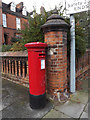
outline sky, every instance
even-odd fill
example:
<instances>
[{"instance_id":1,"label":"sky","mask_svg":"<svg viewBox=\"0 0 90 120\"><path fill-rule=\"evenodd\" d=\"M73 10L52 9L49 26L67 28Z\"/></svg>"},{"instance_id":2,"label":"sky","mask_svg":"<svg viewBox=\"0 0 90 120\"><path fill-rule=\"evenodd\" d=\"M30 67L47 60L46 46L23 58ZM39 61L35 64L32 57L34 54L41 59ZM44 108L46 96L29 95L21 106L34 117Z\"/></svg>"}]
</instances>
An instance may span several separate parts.
<instances>
[{"instance_id":1,"label":"sky","mask_svg":"<svg viewBox=\"0 0 90 120\"><path fill-rule=\"evenodd\" d=\"M33 5L36 9L37 13L40 13L40 7L43 6L44 7L46 11L48 11L55 8L55 6L59 6L60 2L62 5L64 2L64 0L2 0L2 2L7 3L9 3L13 1L16 3L14 4L19 4L17 3L23 2L24 4L24 6L26 6L28 12L31 12L33 9Z\"/></svg>"}]
</instances>

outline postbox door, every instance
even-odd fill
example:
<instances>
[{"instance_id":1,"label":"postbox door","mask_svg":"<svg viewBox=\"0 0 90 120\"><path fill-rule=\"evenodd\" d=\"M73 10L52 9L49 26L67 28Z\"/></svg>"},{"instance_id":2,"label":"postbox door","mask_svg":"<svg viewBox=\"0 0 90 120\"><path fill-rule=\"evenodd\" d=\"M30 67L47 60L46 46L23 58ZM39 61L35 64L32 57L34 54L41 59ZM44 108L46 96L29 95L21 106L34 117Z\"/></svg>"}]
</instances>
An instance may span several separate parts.
<instances>
[{"instance_id":1,"label":"postbox door","mask_svg":"<svg viewBox=\"0 0 90 120\"><path fill-rule=\"evenodd\" d=\"M29 55L29 66L30 64L29 71L29 75L30 79L29 82L30 90L30 94L39 95L46 93L45 92L45 54L43 54L41 55L42 52L30 52Z\"/></svg>"},{"instance_id":2,"label":"postbox door","mask_svg":"<svg viewBox=\"0 0 90 120\"><path fill-rule=\"evenodd\" d=\"M39 53L39 57L38 55L39 59L39 79L40 77L39 84L39 90L41 93L45 93L45 70L46 66L45 61L45 53Z\"/></svg>"}]
</instances>

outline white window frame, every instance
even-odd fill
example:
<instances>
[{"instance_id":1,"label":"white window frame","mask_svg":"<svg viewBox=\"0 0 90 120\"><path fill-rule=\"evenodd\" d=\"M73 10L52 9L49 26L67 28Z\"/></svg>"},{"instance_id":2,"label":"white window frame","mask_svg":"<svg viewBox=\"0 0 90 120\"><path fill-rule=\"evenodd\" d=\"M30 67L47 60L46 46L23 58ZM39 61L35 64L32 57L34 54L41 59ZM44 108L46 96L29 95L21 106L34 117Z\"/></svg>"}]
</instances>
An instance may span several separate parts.
<instances>
[{"instance_id":1,"label":"white window frame","mask_svg":"<svg viewBox=\"0 0 90 120\"><path fill-rule=\"evenodd\" d=\"M26 7L24 5L22 12L22 14L26 16L27 14Z\"/></svg>"},{"instance_id":2,"label":"white window frame","mask_svg":"<svg viewBox=\"0 0 90 120\"><path fill-rule=\"evenodd\" d=\"M16 12L16 6L14 2L12 2L11 5L11 11Z\"/></svg>"},{"instance_id":3,"label":"white window frame","mask_svg":"<svg viewBox=\"0 0 90 120\"><path fill-rule=\"evenodd\" d=\"M2 15L3 21L3 27L7 27L7 25L6 14L3 13Z\"/></svg>"},{"instance_id":4,"label":"white window frame","mask_svg":"<svg viewBox=\"0 0 90 120\"><path fill-rule=\"evenodd\" d=\"M21 29L21 25L20 18L16 18L16 27L17 31L19 29Z\"/></svg>"}]
</instances>

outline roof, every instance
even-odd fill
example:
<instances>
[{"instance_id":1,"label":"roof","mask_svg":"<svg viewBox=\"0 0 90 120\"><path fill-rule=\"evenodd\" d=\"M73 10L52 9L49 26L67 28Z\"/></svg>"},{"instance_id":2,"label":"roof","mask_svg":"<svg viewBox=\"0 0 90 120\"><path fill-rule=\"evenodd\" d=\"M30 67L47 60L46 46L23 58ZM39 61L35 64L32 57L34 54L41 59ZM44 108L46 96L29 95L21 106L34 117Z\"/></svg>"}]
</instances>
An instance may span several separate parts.
<instances>
[{"instance_id":1,"label":"roof","mask_svg":"<svg viewBox=\"0 0 90 120\"><path fill-rule=\"evenodd\" d=\"M2 8L7 9L9 9L9 4L3 3L2 1Z\"/></svg>"},{"instance_id":2,"label":"roof","mask_svg":"<svg viewBox=\"0 0 90 120\"><path fill-rule=\"evenodd\" d=\"M2 2L2 11L6 13L7 13L20 17L27 19L27 16L23 15L22 13L22 9L16 8L16 12L11 11L10 9L11 3L7 4ZM28 16L28 11L27 14Z\"/></svg>"}]
</instances>

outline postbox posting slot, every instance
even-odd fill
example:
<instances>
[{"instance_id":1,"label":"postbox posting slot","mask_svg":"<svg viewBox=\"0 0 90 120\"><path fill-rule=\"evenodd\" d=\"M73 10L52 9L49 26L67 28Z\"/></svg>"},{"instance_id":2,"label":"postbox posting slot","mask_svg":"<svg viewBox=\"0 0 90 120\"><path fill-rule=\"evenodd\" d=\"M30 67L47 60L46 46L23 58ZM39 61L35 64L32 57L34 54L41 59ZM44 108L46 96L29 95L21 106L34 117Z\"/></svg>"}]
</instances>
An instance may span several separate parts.
<instances>
[{"instance_id":1,"label":"postbox posting slot","mask_svg":"<svg viewBox=\"0 0 90 120\"><path fill-rule=\"evenodd\" d=\"M45 56L45 54L39 54L39 56Z\"/></svg>"},{"instance_id":2,"label":"postbox posting slot","mask_svg":"<svg viewBox=\"0 0 90 120\"><path fill-rule=\"evenodd\" d=\"M39 52L39 58L45 58L45 54L40 53L42 54L40 54Z\"/></svg>"}]
</instances>

